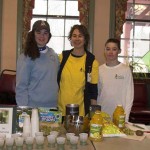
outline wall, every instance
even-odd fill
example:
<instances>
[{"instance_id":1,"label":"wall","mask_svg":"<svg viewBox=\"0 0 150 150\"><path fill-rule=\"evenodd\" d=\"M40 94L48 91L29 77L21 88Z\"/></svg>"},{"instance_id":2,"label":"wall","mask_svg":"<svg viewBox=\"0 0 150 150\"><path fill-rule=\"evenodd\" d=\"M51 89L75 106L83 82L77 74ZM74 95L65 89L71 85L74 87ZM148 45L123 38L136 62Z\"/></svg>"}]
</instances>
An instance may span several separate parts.
<instances>
[{"instance_id":1,"label":"wall","mask_svg":"<svg viewBox=\"0 0 150 150\"><path fill-rule=\"evenodd\" d=\"M2 26L2 48L1 46L2 51L1 58L2 58L1 65L1 70L6 69L4 68L11 69L16 69L16 54L17 36L16 38L17 32L17 0L3 0L3 7ZM107 39L109 36L109 25L110 5L110 0L95 0L95 4L94 31L94 41L93 48L94 46L93 52L100 63L101 64L105 62L103 54L104 44Z\"/></svg>"},{"instance_id":2,"label":"wall","mask_svg":"<svg viewBox=\"0 0 150 150\"><path fill-rule=\"evenodd\" d=\"M1 56L1 70L6 69L16 69L16 37L17 31L16 33L17 26L16 28L17 22L17 0L3 0L3 6L2 15L3 13L2 20L2 40L1 51L2 49Z\"/></svg>"}]
</instances>

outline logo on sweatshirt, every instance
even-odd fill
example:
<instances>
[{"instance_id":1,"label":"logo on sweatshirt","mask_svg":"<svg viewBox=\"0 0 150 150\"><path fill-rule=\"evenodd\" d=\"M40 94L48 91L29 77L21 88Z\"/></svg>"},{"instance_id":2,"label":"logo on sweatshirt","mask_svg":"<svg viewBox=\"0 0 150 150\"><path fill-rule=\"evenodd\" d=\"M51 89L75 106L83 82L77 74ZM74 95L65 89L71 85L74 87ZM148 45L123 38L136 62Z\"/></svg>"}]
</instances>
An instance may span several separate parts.
<instances>
[{"instance_id":1,"label":"logo on sweatshirt","mask_svg":"<svg viewBox=\"0 0 150 150\"><path fill-rule=\"evenodd\" d=\"M115 79L124 79L124 76L116 74L115 77Z\"/></svg>"}]
</instances>

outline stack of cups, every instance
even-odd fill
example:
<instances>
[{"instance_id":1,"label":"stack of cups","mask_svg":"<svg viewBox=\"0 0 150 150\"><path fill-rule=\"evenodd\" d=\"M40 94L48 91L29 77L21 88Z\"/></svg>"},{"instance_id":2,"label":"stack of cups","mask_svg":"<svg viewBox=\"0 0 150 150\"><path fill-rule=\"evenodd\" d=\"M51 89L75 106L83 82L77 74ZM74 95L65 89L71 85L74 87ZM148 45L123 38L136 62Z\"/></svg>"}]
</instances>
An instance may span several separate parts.
<instances>
[{"instance_id":1,"label":"stack of cups","mask_svg":"<svg viewBox=\"0 0 150 150\"><path fill-rule=\"evenodd\" d=\"M31 126L30 117L31 116L27 115L24 117L23 128L23 136L27 137L30 136L31 136Z\"/></svg>"},{"instance_id":2,"label":"stack of cups","mask_svg":"<svg viewBox=\"0 0 150 150\"><path fill-rule=\"evenodd\" d=\"M38 132L39 132L39 120L38 109L34 109L36 108L32 109L31 121L31 125L32 137L35 137L35 133Z\"/></svg>"}]
</instances>

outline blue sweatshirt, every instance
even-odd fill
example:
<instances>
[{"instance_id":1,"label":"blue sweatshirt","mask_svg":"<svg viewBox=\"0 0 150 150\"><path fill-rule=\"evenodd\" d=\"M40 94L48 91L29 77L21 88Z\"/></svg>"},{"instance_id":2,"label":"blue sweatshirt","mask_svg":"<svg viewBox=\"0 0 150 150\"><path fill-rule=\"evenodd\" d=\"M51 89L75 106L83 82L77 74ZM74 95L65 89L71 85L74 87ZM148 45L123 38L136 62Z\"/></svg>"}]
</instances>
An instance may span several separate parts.
<instances>
[{"instance_id":1,"label":"blue sweatshirt","mask_svg":"<svg viewBox=\"0 0 150 150\"><path fill-rule=\"evenodd\" d=\"M59 67L59 62L57 54L50 48L47 47L47 52L45 53L40 53L40 57L33 60L32 61L30 57L27 57L23 54L22 53L18 59L17 64L16 86L16 101L18 106L22 106L41 107L57 107L57 97L58 93L57 76L58 71Z\"/></svg>"}]
</instances>

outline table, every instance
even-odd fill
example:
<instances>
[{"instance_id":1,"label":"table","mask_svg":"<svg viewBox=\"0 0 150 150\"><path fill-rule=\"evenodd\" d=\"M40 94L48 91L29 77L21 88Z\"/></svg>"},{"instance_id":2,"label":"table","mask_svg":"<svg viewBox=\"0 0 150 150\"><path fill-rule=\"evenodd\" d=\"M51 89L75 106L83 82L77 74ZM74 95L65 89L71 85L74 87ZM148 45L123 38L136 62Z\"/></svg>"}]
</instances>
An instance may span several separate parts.
<instances>
[{"instance_id":1,"label":"table","mask_svg":"<svg viewBox=\"0 0 150 150\"><path fill-rule=\"evenodd\" d=\"M98 142L92 142L94 146L94 149L97 150L150 150L150 139L146 138L145 139L141 141L137 141L129 139L127 139L120 137L107 137L106 139L106 137L102 140L104 141ZM150 130L150 126L146 126L147 129Z\"/></svg>"},{"instance_id":2,"label":"table","mask_svg":"<svg viewBox=\"0 0 150 150\"><path fill-rule=\"evenodd\" d=\"M108 138L109 137L105 138L104 137L103 141L99 142L93 142L94 145L96 150L150 150L150 139L146 138L145 139L141 141L137 141L128 139L126 139L119 137L110 137Z\"/></svg>"}]
</instances>

